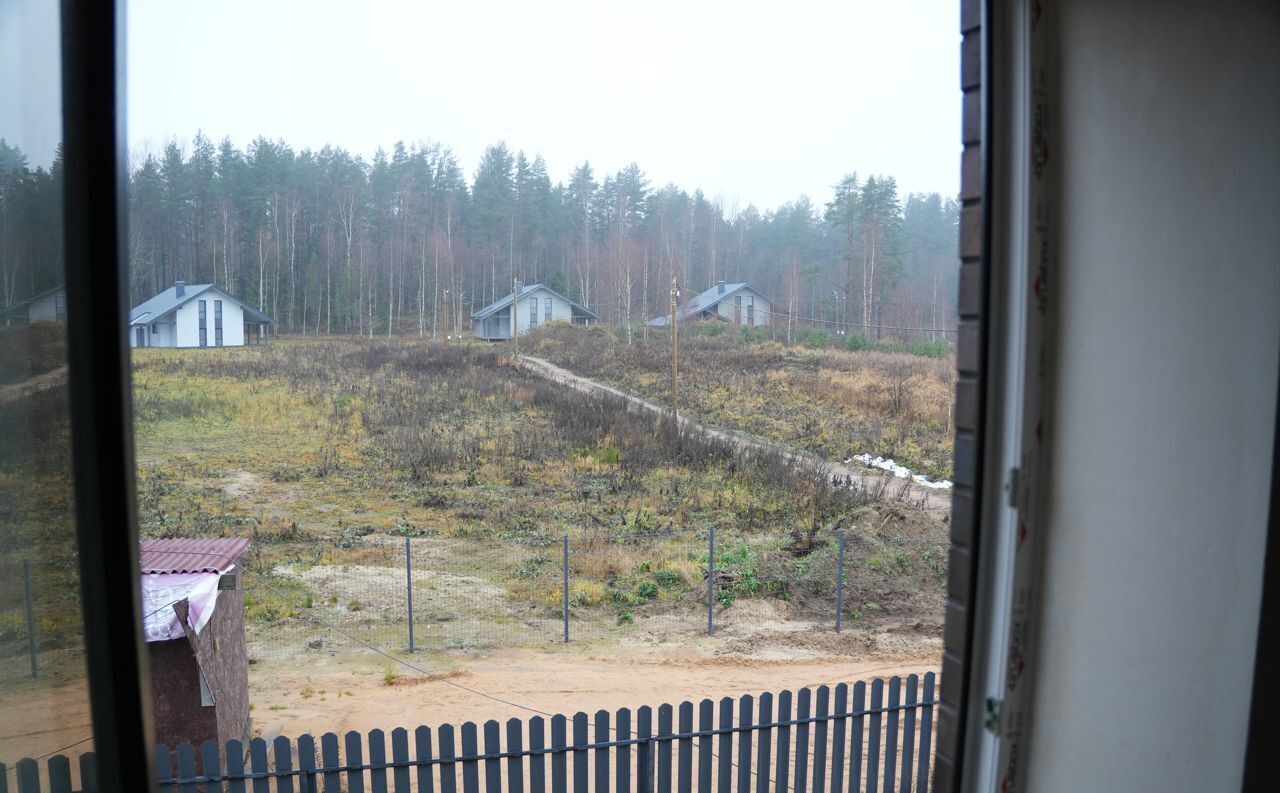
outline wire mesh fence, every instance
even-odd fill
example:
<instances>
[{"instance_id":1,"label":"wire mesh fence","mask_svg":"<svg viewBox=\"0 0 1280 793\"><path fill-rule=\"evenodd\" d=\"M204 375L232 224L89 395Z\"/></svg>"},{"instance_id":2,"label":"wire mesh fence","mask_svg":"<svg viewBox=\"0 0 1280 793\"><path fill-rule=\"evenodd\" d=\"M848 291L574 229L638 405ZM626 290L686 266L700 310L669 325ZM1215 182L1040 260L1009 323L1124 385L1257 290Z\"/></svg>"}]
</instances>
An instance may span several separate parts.
<instances>
[{"instance_id":1,"label":"wire mesh fence","mask_svg":"<svg viewBox=\"0 0 1280 793\"><path fill-rule=\"evenodd\" d=\"M0 560L0 682L5 683L25 679L50 681L82 669L81 651L80 611L77 560L73 554L63 558L32 558L10 557Z\"/></svg>"},{"instance_id":2,"label":"wire mesh fence","mask_svg":"<svg viewBox=\"0 0 1280 793\"><path fill-rule=\"evenodd\" d=\"M940 613L945 577L941 543L920 539L869 539L840 532L824 537L719 532L708 527L650 532L586 531L572 535L515 539L365 536L345 538L330 546L306 548L273 562L260 553L245 558L246 617L250 658L303 658L371 646L386 652L433 651L643 637L660 639L709 633L740 635L822 628L837 631L881 614Z\"/></svg>"},{"instance_id":3,"label":"wire mesh fence","mask_svg":"<svg viewBox=\"0 0 1280 793\"><path fill-rule=\"evenodd\" d=\"M728 532L702 527L647 532L587 531L560 537L535 536L520 539L416 537L345 533L332 542L254 548L243 560L247 642L251 659L307 659L375 648L385 652L436 651L645 637L661 641L710 633L733 636L815 629L841 630L883 616L941 613L945 583L945 544L932 538L877 538L842 532L823 537ZM41 679L77 668L80 663L74 561L12 558L0 559L0 680Z\"/></svg>"}]
</instances>

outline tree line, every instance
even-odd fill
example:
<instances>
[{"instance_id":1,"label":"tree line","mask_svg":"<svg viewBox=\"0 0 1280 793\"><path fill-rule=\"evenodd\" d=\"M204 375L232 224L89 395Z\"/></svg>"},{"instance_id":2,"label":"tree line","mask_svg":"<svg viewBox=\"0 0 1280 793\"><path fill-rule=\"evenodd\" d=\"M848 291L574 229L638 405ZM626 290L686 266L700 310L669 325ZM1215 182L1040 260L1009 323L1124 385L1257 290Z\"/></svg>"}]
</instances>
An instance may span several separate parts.
<instances>
[{"instance_id":1,"label":"tree line","mask_svg":"<svg viewBox=\"0 0 1280 793\"><path fill-rule=\"evenodd\" d=\"M510 292L513 280L545 283L599 313L607 322L630 329L667 310L671 278L677 279L686 298L721 281L747 281L773 300L776 322L823 322L872 336L922 337L899 328L951 328L955 319L957 202L934 193L901 195L892 176L846 174L836 182L832 201L816 206L806 195L765 212L750 204L741 209L670 184L655 188L636 163L613 173L598 174L586 161L554 184L544 160L498 143L487 148L469 179L452 150L436 143L397 144L367 160L338 146L296 150L284 142L258 138L244 149L197 134L188 146L175 141L131 164L129 183L129 286L133 305L178 281L218 284L274 316L283 332L442 335L468 329L470 313ZM0 140L0 300L6 306L61 282L61 154L48 169L30 166L21 150Z\"/></svg>"}]
</instances>

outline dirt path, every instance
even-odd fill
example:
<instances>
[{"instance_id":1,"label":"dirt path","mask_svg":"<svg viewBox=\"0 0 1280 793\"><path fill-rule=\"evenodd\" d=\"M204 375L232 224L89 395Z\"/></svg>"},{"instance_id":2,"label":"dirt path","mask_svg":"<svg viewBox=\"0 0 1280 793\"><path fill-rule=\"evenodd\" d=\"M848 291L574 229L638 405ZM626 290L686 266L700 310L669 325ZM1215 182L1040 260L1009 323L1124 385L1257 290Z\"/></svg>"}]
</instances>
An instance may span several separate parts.
<instances>
[{"instance_id":1,"label":"dirt path","mask_svg":"<svg viewBox=\"0 0 1280 793\"><path fill-rule=\"evenodd\" d=\"M550 652L508 647L487 658L465 662L435 680L400 668L388 683L387 666L374 660L326 669L266 670L252 678L255 729L266 737L312 732L358 730L528 717L534 714L524 708L550 713L590 712L749 694L939 670L937 656L763 660L737 656L705 657L693 650L643 654L601 653L593 650ZM489 699L457 686L486 693L505 701Z\"/></svg>"},{"instance_id":2,"label":"dirt path","mask_svg":"<svg viewBox=\"0 0 1280 793\"><path fill-rule=\"evenodd\" d=\"M0 386L0 403L6 403L42 390L61 385L67 381L68 368L66 365L35 376L21 382Z\"/></svg>"},{"instance_id":3,"label":"dirt path","mask_svg":"<svg viewBox=\"0 0 1280 793\"><path fill-rule=\"evenodd\" d=\"M726 441L745 451L767 451L781 454L794 463L815 470L826 469L832 478L852 483L868 484L874 489L876 483L885 483L890 494L898 500L921 504L927 513L940 520L948 520L951 512L951 497L949 492L923 487L908 478L901 478L883 470L825 460L815 455L739 432L710 427L688 417L682 416L678 418L682 427L699 430L714 438ZM626 400L637 408L656 414L668 413L666 407L592 379L577 375L544 359L522 354L518 363L529 372L545 379L591 395L609 394Z\"/></svg>"},{"instance_id":4,"label":"dirt path","mask_svg":"<svg viewBox=\"0 0 1280 793\"><path fill-rule=\"evenodd\" d=\"M450 655L414 657L412 662L436 674L434 680L371 655L336 657L323 664L286 667L266 663L249 668L254 733L270 740L275 737L405 727L529 717L536 711L567 714L728 697L939 671L940 645L926 652L922 645L904 654L874 652L813 658L712 655L696 644L670 645L647 652L582 647L551 650L509 647L483 658ZM79 679L51 688L0 697L0 707L7 716L0 725L0 761L9 762L24 756L37 756L91 736L85 680ZM93 748L90 740L68 751L73 756Z\"/></svg>"}]
</instances>

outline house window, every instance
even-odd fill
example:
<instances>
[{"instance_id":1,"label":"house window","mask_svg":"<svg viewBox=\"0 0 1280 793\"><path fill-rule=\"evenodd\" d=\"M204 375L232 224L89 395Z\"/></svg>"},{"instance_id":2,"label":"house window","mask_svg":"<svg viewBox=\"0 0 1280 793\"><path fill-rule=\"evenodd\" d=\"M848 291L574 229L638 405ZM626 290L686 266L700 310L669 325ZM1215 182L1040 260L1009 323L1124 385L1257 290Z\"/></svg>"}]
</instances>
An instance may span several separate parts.
<instances>
[{"instance_id":1,"label":"house window","mask_svg":"<svg viewBox=\"0 0 1280 793\"><path fill-rule=\"evenodd\" d=\"M530 327L535 327L538 323L538 298L535 297L530 299Z\"/></svg>"},{"instance_id":2,"label":"house window","mask_svg":"<svg viewBox=\"0 0 1280 793\"><path fill-rule=\"evenodd\" d=\"M203 347L207 346L207 301L203 300L198 300L198 307L199 346Z\"/></svg>"},{"instance_id":3,"label":"house window","mask_svg":"<svg viewBox=\"0 0 1280 793\"><path fill-rule=\"evenodd\" d=\"M55 309L55 317L57 321L64 322L66 321L66 300L65 295L55 295L54 301Z\"/></svg>"},{"instance_id":4,"label":"house window","mask_svg":"<svg viewBox=\"0 0 1280 793\"><path fill-rule=\"evenodd\" d=\"M214 300L215 346L223 346L222 300Z\"/></svg>"},{"instance_id":5,"label":"house window","mask_svg":"<svg viewBox=\"0 0 1280 793\"><path fill-rule=\"evenodd\" d=\"M545 310L544 308L544 322L548 322L552 321L553 302L552 298L548 297L544 299Z\"/></svg>"},{"instance_id":6,"label":"house window","mask_svg":"<svg viewBox=\"0 0 1280 793\"><path fill-rule=\"evenodd\" d=\"M738 294L735 298L735 313L734 318L735 324L741 324L742 320L741 316L742 312L742 296Z\"/></svg>"},{"instance_id":7,"label":"house window","mask_svg":"<svg viewBox=\"0 0 1280 793\"><path fill-rule=\"evenodd\" d=\"M747 324L750 326L754 326L754 297L749 295L747 297Z\"/></svg>"}]
</instances>

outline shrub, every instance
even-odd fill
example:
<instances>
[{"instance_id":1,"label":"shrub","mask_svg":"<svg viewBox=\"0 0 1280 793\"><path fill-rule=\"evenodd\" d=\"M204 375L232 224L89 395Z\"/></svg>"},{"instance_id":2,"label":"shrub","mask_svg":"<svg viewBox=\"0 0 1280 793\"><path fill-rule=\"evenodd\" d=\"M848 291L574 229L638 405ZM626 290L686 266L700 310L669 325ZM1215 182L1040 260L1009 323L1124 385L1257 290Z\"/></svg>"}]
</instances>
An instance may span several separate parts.
<instances>
[{"instance_id":1,"label":"shrub","mask_svg":"<svg viewBox=\"0 0 1280 793\"><path fill-rule=\"evenodd\" d=\"M825 349L829 346L831 339L830 335L826 330L818 329L808 334L804 344L812 349Z\"/></svg>"},{"instance_id":2,"label":"shrub","mask_svg":"<svg viewBox=\"0 0 1280 793\"><path fill-rule=\"evenodd\" d=\"M654 572L654 580L660 585L666 587L671 587L678 586L682 581L680 574L673 570L665 569Z\"/></svg>"},{"instance_id":3,"label":"shrub","mask_svg":"<svg viewBox=\"0 0 1280 793\"><path fill-rule=\"evenodd\" d=\"M927 341L921 340L915 342L912 347L912 353L916 355L933 358L941 358L946 357L949 353L949 347L946 341Z\"/></svg>"},{"instance_id":4,"label":"shrub","mask_svg":"<svg viewBox=\"0 0 1280 793\"><path fill-rule=\"evenodd\" d=\"M605 588L602 584L595 582L573 582L570 586L570 595L569 599L571 607L584 607L598 605L605 601Z\"/></svg>"},{"instance_id":5,"label":"shrub","mask_svg":"<svg viewBox=\"0 0 1280 793\"><path fill-rule=\"evenodd\" d=\"M845 337L844 342L844 348L849 351L859 351L873 349L876 345L863 334L852 334Z\"/></svg>"},{"instance_id":6,"label":"shrub","mask_svg":"<svg viewBox=\"0 0 1280 793\"><path fill-rule=\"evenodd\" d=\"M67 362L66 353L65 328L63 324L50 321L38 321L26 326L0 329L0 384L21 381L63 365Z\"/></svg>"},{"instance_id":7,"label":"shrub","mask_svg":"<svg viewBox=\"0 0 1280 793\"><path fill-rule=\"evenodd\" d=\"M518 577L527 580L532 580L537 578L542 575L546 567L550 562L550 558L542 555L538 555L530 558L523 562L517 567L515 572Z\"/></svg>"}]
</instances>

